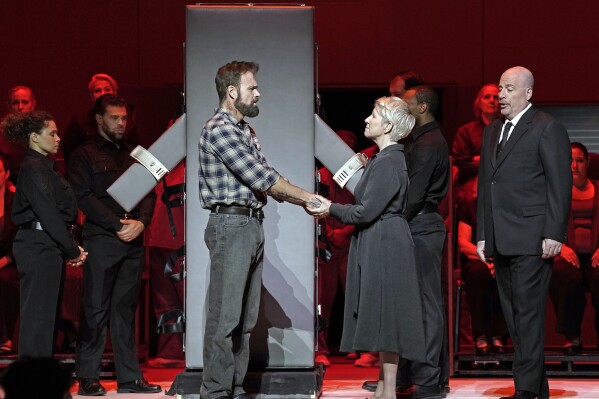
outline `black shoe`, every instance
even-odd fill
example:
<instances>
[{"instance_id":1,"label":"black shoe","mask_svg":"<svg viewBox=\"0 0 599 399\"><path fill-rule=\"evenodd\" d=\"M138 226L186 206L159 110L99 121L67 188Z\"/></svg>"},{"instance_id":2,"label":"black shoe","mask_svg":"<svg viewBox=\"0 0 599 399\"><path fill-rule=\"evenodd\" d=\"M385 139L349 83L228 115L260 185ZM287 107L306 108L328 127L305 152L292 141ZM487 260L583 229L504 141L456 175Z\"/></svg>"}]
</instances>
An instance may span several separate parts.
<instances>
[{"instance_id":1,"label":"black shoe","mask_svg":"<svg viewBox=\"0 0 599 399\"><path fill-rule=\"evenodd\" d=\"M566 338L567 342L563 349L565 355L571 356L580 354L582 350L582 344L580 336L570 335L566 335Z\"/></svg>"},{"instance_id":2,"label":"black shoe","mask_svg":"<svg viewBox=\"0 0 599 399\"><path fill-rule=\"evenodd\" d=\"M420 385L413 385L412 388L399 390L397 394L397 398L408 399L442 399L443 397L441 390L439 385L432 385L428 386Z\"/></svg>"},{"instance_id":3,"label":"black shoe","mask_svg":"<svg viewBox=\"0 0 599 399\"><path fill-rule=\"evenodd\" d=\"M516 390L516 391L513 396L506 397L502 397L499 399L546 399L531 392L523 390Z\"/></svg>"},{"instance_id":4,"label":"black shoe","mask_svg":"<svg viewBox=\"0 0 599 399\"><path fill-rule=\"evenodd\" d=\"M361 388L370 392L375 392L378 385L378 381L372 380L368 380L364 382Z\"/></svg>"},{"instance_id":5,"label":"black shoe","mask_svg":"<svg viewBox=\"0 0 599 399\"><path fill-rule=\"evenodd\" d=\"M81 378L79 381L78 395L85 396L101 396L106 395L106 391L104 387L100 383L98 379Z\"/></svg>"},{"instance_id":6,"label":"black shoe","mask_svg":"<svg viewBox=\"0 0 599 399\"><path fill-rule=\"evenodd\" d=\"M143 378L136 380L118 384L117 393L154 393L161 392L161 386L154 384L150 384Z\"/></svg>"},{"instance_id":7,"label":"black shoe","mask_svg":"<svg viewBox=\"0 0 599 399\"><path fill-rule=\"evenodd\" d=\"M564 348L564 354L568 356L574 356L580 354L582 351L582 345L572 345Z\"/></svg>"},{"instance_id":8,"label":"black shoe","mask_svg":"<svg viewBox=\"0 0 599 399\"><path fill-rule=\"evenodd\" d=\"M368 380L363 383L362 388L362 389L366 390L370 392L375 392L378 384L378 381L374 380ZM396 391L398 392L410 388L410 386L398 385L396 385Z\"/></svg>"}]
</instances>

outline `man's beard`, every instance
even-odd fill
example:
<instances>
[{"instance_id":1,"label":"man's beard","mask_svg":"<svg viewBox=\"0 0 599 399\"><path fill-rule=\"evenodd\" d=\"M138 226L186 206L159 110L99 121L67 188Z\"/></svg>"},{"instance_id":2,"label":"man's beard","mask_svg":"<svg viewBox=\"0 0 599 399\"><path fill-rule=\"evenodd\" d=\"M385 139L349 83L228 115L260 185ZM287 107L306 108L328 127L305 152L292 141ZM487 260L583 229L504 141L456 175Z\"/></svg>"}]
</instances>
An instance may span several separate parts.
<instances>
[{"instance_id":1,"label":"man's beard","mask_svg":"<svg viewBox=\"0 0 599 399\"><path fill-rule=\"evenodd\" d=\"M247 117L254 117L258 115L259 113L259 108L256 103L248 104L243 103L239 97L235 100L235 106L238 111L243 115Z\"/></svg>"},{"instance_id":2,"label":"man's beard","mask_svg":"<svg viewBox=\"0 0 599 399\"><path fill-rule=\"evenodd\" d=\"M119 143L123 140L124 136L124 132L122 133L115 132L110 129L107 125L103 124L102 127L103 132L109 137L109 139L115 143Z\"/></svg>"}]
</instances>

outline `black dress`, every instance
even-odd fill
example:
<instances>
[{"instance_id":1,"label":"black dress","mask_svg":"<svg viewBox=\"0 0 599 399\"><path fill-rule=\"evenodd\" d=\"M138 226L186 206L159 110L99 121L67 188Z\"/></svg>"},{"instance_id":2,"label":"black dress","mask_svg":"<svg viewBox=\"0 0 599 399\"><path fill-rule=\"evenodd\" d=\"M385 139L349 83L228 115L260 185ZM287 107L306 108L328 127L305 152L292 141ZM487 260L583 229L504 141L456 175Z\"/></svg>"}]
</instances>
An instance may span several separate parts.
<instances>
[{"instance_id":1,"label":"black dress","mask_svg":"<svg viewBox=\"0 0 599 399\"><path fill-rule=\"evenodd\" d=\"M380 151L368 164L354 194L356 205L331 204L330 215L344 223L357 225L350 248L345 306L344 325L341 347L341 351L381 351L398 353L402 358L422 361L425 357L425 344L420 293L414 255L414 248L408 224L402 215L406 204L409 181L402 144L393 144Z\"/></svg>"}]
</instances>

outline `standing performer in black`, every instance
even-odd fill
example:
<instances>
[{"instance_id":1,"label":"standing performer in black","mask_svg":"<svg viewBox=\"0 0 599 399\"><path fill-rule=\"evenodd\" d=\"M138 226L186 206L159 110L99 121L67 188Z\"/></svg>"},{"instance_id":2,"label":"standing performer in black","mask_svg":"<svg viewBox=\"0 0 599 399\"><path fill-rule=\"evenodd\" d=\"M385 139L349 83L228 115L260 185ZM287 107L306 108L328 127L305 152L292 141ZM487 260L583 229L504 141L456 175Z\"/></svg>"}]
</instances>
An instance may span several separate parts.
<instances>
[{"instance_id":1,"label":"standing performer in black","mask_svg":"<svg viewBox=\"0 0 599 399\"><path fill-rule=\"evenodd\" d=\"M77 206L74 194L69 184L54 168L54 161L47 156L58 151L60 139L57 133L57 128L52 116L45 111L35 111L28 113L9 114L2 122L2 130L7 139L14 143L19 142L29 147L21 166L12 212L12 220L19 229L14 240L13 251L20 277L20 309L19 356L24 357L52 357L54 329L64 275L64 258L69 259L68 263L73 266L80 266L86 261L87 253L77 243L71 234L71 225L75 220L77 213Z\"/></svg>"},{"instance_id":2,"label":"standing performer in black","mask_svg":"<svg viewBox=\"0 0 599 399\"><path fill-rule=\"evenodd\" d=\"M144 378L137 358L137 347L134 335L135 329L135 315L139 298L139 289L144 263L143 231L150 224L156 198L153 192L144 198L137 207L128 213L105 191L134 162L130 155L132 148L123 142L127 120L126 104L122 98L113 94L107 94L98 98L94 104L98 133L74 152L69 163L69 178L77 197L79 207L86 215L83 231L84 243L91 253L84 269L84 287L83 310L80 325L80 341L77 354L76 371L80 383L78 394L86 396L97 396L106 394L105 388L99 383L101 358L105 348L107 327L109 319L119 393L155 393L161 390L161 386L149 384Z\"/></svg>"}]
</instances>

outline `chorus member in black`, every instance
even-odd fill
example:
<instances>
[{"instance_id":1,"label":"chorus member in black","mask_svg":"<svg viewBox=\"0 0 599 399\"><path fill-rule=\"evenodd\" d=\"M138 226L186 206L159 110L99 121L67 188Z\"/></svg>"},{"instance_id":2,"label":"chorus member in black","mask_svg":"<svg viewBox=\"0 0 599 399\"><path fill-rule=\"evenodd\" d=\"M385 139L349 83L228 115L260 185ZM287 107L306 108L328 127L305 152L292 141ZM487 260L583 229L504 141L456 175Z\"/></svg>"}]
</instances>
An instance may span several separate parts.
<instances>
[{"instance_id":1,"label":"chorus member in black","mask_svg":"<svg viewBox=\"0 0 599 399\"><path fill-rule=\"evenodd\" d=\"M355 231L351 240L348 267L343 333L340 350L347 352L379 352L379 374L377 388L373 397L377 399L395 399L396 378L399 358L423 361L425 357L425 340L420 289L410 228L404 217L406 207L409 182L403 147L398 141L409 134L415 122L406 103L397 97L384 97L377 100L371 115L366 120L365 136L374 141L380 150L367 165L363 175L354 192L356 203L345 205L331 202L323 197L318 197L323 206L310 212L317 215L329 215L346 224L355 224Z\"/></svg>"},{"instance_id":2,"label":"chorus member in black","mask_svg":"<svg viewBox=\"0 0 599 399\"><path fill-rule=\"evenodd\" d=\"M442 256L446 233L444 221L437 208L447 194L450 174L449 165L449 148L444 138L441 126L435 119L439 103L438 96L431 86L418 86L406 91L403 98L408 104L411 113L416 119L416 124L410 135L404 140L406 160L410 182L405 216L409 224L415 247L415 255L422 297L426 345L426 358L425 362L413 361L402 361L400 367L400 380L397 385L413 384L412 388L400 392L400 396L410 398L425 398L437 399L442 396L440 385L444 390L448 383L448 351L442 282Z\"/></svg>"},{"instance_id":3,"label":"chorus member in black","mask_svg":"<svg viewBox=\"0 0 599 399\"><path fill-rule=\"evenodd\" d=\"M64 273L64 259L69 259L68 263L74 266L80 266L85 262L87 254L76 242L70 232L70 224L74 222L77 214L77 208L75 196L69 184L54 168L54 161L47 156L58 151L60 139L57 133L57 128L52 116L44 111L36 111L29 113L13 114L6 117L2 123L2 131L11 142L19 142L29 147L21 166L12 212L13 223L20 227L14 240L13 251L20 277L20 309L19 356L24 357L52 357L54 328Z\"/></svg>"},{"instance_id":4,"label":"chorus member in black","mask_svg":"<svg viewBox=\"0 0 599 399\"><path fill-rule=\"evenodd\" d=\"M143 198L137 208L128 213L105 191L134 162L130 155L132 148L124 142L127 120L126 102L115 94L104 94L95 101L96 134L74 152L68 165L69 179L73 187L80 208L86 215L83 231L84 246L91 252L88 261L84 268L84 289L83 308L80 325L80 336L75 369L80 382L79 395L98 395L103 389L99 383L101 358L105 348L107 327L109 322L113 348L118 386L128 392L159 392L162 387L145 382L137 357L137 345L135 341L135 317L139 296L139 289L144 263L143 231L150 224L155 203L155 196L153 192Z\"/></svg>"},{"instance_id":5,"label":"chorus member in black","mask_svg":"<svg viewBox=\"0 0 599 399\"><path fill-rule=\"evenodd\" d=\"M559 254L566 237L572 190L571 151L567 130L551 116L535 109L530 100L533 94L534 78L528 69L518 66L507 70L502 74L499 84L499 100L501 112L505 117L505 123L499 119L484 129L479 171L477 215L477 252L482 262L493 260L500 299L506 322L514 347L513 374L516 391L528 392L541 397L549 397L549 389L544 360L545 312L554 256Z\"/></svg>"}]
</instances>

